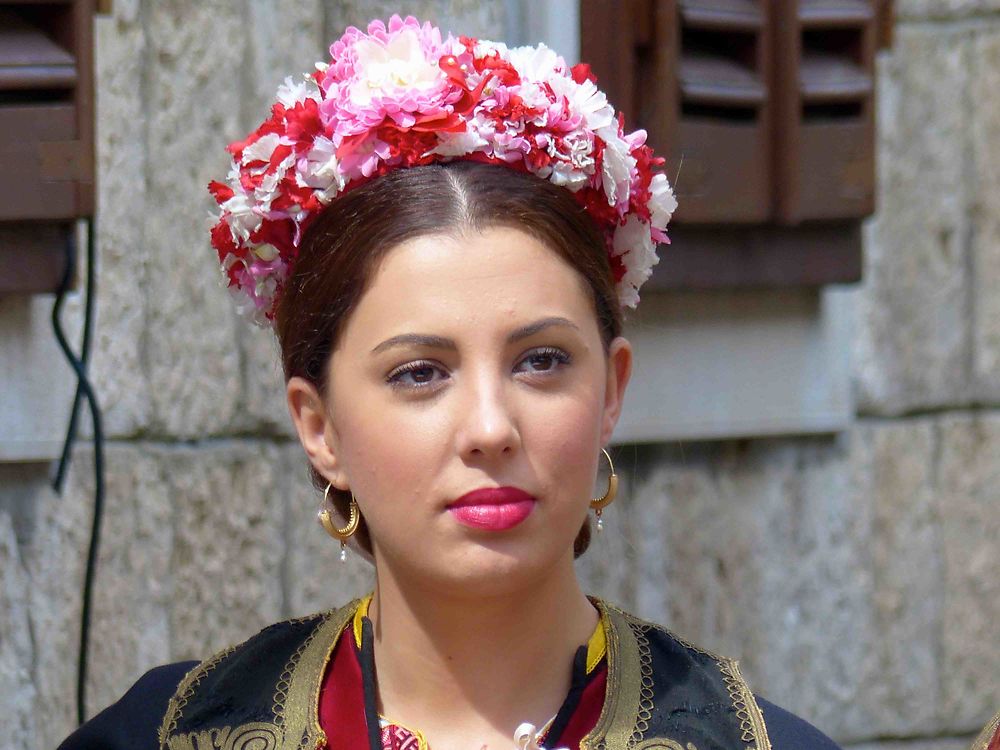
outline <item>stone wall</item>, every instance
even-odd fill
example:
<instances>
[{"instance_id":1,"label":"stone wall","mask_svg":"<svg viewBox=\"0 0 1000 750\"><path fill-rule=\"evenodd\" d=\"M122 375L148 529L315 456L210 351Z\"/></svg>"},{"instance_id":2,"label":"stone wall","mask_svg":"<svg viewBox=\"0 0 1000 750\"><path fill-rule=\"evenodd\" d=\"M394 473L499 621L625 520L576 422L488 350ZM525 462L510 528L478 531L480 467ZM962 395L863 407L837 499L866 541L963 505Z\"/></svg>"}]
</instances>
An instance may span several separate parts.
<instances>
[{"instance_id":1,"label":"stone wall","mask_svg":"<svg viewBox=\"0 0 1000 750\"><path fill-rule=\"evenodd\" d=\"M707 647L740 657L756 691L806 717L845 744L868 750L958 750L1000 705L1000 512L1000 73L1000 2L993 0L899 0L895 45L880 61L879 213L866 228L865 282L858 288L855 381L859 412L853 429L831 438L797 438L621 448L616 458L625 478L621 501L608 511L606 529L580 565L591 588ZM259 122L281 77L309 67L340 28L398 7L484 37L503 27L503 4L461 0L393 3L319 0L115 0L113 17L97 20L100 208L100 288L93 372L105 413L107 500L95 600L89 695L91 713L112 701L148 668L167 661L204 656L276 619L328 607L370 586L370 571L355 559L344 566L312 518L317 499L285 410L275 348L268 335L237 320L218 281L205 239L206 182L227 169L221 146ZM62 497L48 488L48 465L0 466L0 737L15 750L51 749L73 726L80 591L93 496L92 449L84 439Z\"/></svg>"}]
</instances>

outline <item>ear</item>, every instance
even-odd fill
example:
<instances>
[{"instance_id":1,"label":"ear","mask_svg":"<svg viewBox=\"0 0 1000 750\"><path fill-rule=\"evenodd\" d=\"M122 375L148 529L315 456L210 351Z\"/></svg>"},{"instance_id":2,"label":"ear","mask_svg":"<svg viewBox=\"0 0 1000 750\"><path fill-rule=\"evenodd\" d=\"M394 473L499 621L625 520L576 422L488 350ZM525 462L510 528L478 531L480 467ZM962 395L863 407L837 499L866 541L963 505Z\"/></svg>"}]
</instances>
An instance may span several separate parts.
<instances>
[{"instance_id":1,"label":"ear","mask_svg":"<svg viewBox=\"0 0 1000 750\"><path fill-rule=\"evenodd\" d=\"M601 433L601 444L606 445L610 442L613 431L621 414L626 388L631 377L633 358L632 346L628 340L620 336L612 341L609 347L607 374Z\"/></svg>"},{"instance_id":2,"label":"ear","mask_svg":"<svg viewBox=\"0 0 1000 750\"><path fill-rule=\"evenodd\" d=\"M331 416L328 412L324 401L313 384L302 377L292 376L286 386L286 399L288 408L300 441L311 463L336 489L347 490L350 485L342 463L339 459L339 439Z\"/></svg>"}]
</instances>

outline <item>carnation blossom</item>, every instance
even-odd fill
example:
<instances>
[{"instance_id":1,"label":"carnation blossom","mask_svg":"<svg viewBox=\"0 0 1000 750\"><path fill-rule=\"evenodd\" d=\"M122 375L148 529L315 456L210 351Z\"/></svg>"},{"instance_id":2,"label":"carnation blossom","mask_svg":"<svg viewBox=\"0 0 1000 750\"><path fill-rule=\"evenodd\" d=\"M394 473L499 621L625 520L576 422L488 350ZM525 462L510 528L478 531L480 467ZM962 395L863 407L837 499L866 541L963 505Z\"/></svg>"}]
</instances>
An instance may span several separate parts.
<instances>
[{"instance_id":1,"label":"carnation blossom","mask_svg":"<svg viewBox=\"0 0 1000 750\"><path fill-rule=\"evenodd\" d=\"M635 307L639 289L657 262L656 243L668 242L665 229L677 204L672 189L642 130L626 133L623 121L598 88L587 65L567 66L563 58L544 45L510 48L501 43L443 34L433 25L394 15L387 23L372 21L365 32L352 26L330 48L331 59L297 81L289 78L279 87L270 117L244 140L230 144L231 168L225 182L215 181L208 186L219 207L211 233L226 284L242 312L264 327L272 323L275 307L296 259L303 233L325 205L357 184L400 168L469 158L515 168L570 190L604 235L620 305Z\"/></svg>"}]
</instances>

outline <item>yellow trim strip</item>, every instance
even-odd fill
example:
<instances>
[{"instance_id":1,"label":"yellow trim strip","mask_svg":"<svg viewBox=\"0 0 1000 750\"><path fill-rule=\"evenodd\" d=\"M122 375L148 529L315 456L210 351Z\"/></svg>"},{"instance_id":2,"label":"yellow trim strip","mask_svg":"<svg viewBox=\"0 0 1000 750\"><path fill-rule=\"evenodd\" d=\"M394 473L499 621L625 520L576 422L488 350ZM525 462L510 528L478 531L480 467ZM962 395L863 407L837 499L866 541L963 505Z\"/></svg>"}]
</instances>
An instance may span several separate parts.
<instances>
[{"instance_id":1,"label":"yellow trim strip","mask_svg":"<svg viewBox=\"0 0 1000 750\"><path fill-rule=\"evenodd\" d=\"M601 611L598 623L588 641L587 648L587 661L586 670L588 675L594 671L606 654L607 650L607 638L606 631L609 626L607 622L606 613Z\"/></svg>"},{"instance_id":2,"label":"yellow trim strip","mask_svg":"<svg viewBox=\"0 0 1000 750\"><path fill-rule=\"evenodd\" d=\"M353 618L353 631L356 645L360 646L362 639L362 618L368 616L369 607L373 597L373 593L371 593L362 598Z\"/></svg>"}]
</instances>

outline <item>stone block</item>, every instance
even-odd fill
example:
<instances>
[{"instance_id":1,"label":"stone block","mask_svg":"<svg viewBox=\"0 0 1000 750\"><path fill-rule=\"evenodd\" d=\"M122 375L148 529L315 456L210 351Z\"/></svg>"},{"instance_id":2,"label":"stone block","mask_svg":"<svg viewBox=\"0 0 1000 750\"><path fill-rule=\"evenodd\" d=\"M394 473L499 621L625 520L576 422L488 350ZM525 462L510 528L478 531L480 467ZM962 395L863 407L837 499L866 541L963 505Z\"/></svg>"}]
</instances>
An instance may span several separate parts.
<instances>
[{"instance_id":1,"label":"stone block","mask_svg":"<svg viewBox=\"0 0 1000 750\"><path fill-rule=\"evenodd\" d=\"M157 303L156 281L150 277L144 220L148 207L146 134L152 114L145 106L143 63L147 58L146 36L135 3L115 3L115 15L95 18L96 140L98 183L98 288L91 376L98 390L107 436L127 436L147 427L151 416L148 369L144 358L148 307ZM81 435L91 437L90 419L83 419Z\"/></svg>"},{"instance_id":2,"label":"stone block","mask_svg":"<svg viewBox=\"0 0 1000 750\"><path fill-rule=\"evenodd\" d=\"M971 207L973 232L971 265L973 281L972 294L974 341L973 374L977 399L981 403L1000 404L1000 147L1000 105L993 93L1000 89L1000 32L988 27L977 35L972 59L973 67L971 77L972 99L977 103L970 113L971 162L974 178L975 199Z\"/></svg>"},{"instance_id":3,"label":"stone block","mask_svg":"<svg viewBox=\"0 0 1000 750\"><path fill-rule=\"evenodd\" d=\"M143 342L144 360L149 374L152 432L188 438L226 433L238 411L243 390L236 339L237 318L227 292L222 287L222 276L213 250L209 247L206 216L213 203L205 188L210 180L224 176L229 168L225 144L246 134L240 113L247 75L246 39L239 31L247 24L240 4L173 0L144 5L147 40L144 103L151 116L145 130L147 161L144 249L146 261L148 307Z\"/></svg>"},{"instance_id":4,"label":"stone block","mask_svg":"<svg viewBox=\"0 0 1000 750\"><path fill-rule=\"evenodd\" d=\"M864 696L873 703L877 720L871 735L900 736L936 730L941 719L935 708L942 697L938 640L942 607L940 521L935 494L933 461L936 445L934 422L926 418L895 423L874 423L863 428L860 450L856 454L856 470L860 478L858 500L871 502L874 514L871 550L874 581L873 600L873 623L879 636L871 654L872 680Z\"/></svg>"},{"instance_id":5,"label":"stone block","mask_svg":"<svg viewBox=\"0 0 1000 750\"><path fill-rule=\"evenodd\" d=\"M3 686L0 696L0 733L6 746L14 750L28 750L34 746L36 721L35 698L32 670L34 651L28 615L30 582L21 561L13 524L10 515L0 511L0 682Z\"/></svg>"},{"instance_id":6,"label":"stone block","mask_svg":"<svg viewBox=\"0 0 1000 750\"><path fill-rule=\"evenodd\" d=\"M1000 543L1000 430L1000 413L990 412L948 416L941 419L937 493L938 513L941 519L942 570L937 582L943 601L940 654L941 661L940 688L942 728L955 733L974 732L1000 707L1000 632L1000 619Z\"/></svg>"},{"instance_id":7,"label":"stone block","mask_svg":"<svg viewBox=\"0 0 1000 750\"><path fill-rule=\"evenodd\" d=\"M35 645L34 678L37 695L33 711L45 720L38 722L35 749L46 750L55 747L76 727L76 690L82 592L87 545L89 541L93 510L93 495L86 487L93 487L91 454L86 445L78 444L63 493L57 496L47 483L39 483L31 500L31 519L25 530L22 555L30 583L28 615Z\"/></svg>"},{"instance_id":8,"label":"stone block","mask_svg":"<svg viewBox=\"0 0 1000 750\"><path fill-rule=\"evenodd\" d=\"M147 670L170 661L169 617L171 588L171 553L173 545L173 515L177 498L169 493L171 467L141 444L113 443L107 446L105 457L106 476L104 513L95 579L88 656L87 708L91 715L114 702ZM92 474L83 475L75 493L77 498L91 502L93 489ZM77 459L84 467L89 465L92 456L82 451Z\"/></svg>"},{"instance_id":9,"label":"stone block","mask_svg":"<svg viewBox=\"0 0 1000 750\"><path fill-rule=\"evenodd\" d=\"M896 18L900 21L952 20L959 19L964 19L996 13L1000 8L999 0L896 0L895 4L896 8L895 12Z\"/></svg>"},{"instance_id":10,"label":"stone block","mask_svg":"<svg viewBox=\"0 0 1000 750\"><path fill-rule=\"evenodd\" d=\"M899 414L914 410L968 403L971 396L968 367L971 352L970 281L967 267L970 232L967 163L970 110L969 82L975 35L968 27L900 26L891 52L880 60L878 76L878 212L868 226L865 238L864 280L859 292L859 327L855 370L859 411L872 414Z\"/></svg>"},{"instance_id":11,"label":"stone block","mask_svg":"<svg viewBox=\"0 0 1000 750\"><path fill-rule=\"evenodd\" d=\"M241 401L238 411L234 414L232 427L236 432L278 436L297 440L295 429L286 405L285 386L278 343L272 330L258 328L248 321L240 320L236 334L240 355Z\"/></svg>"},{"instance_id":12,"label":"stone block","mask_svg":"<svg viewBox=\"0 0 1000 750\"><path fill-rule=\"evenodd\" d=\"M285 555L284 529L286 521L284 495L285 481L278 448L271 442L246 440L183 446L155 446L155 456L173 513L173 545L169 564L171 591L169 628L173 659L206 658L221 648L241 641L282 616L284 601L282 568Z\"/></svg>"},{"instance_id":13,"label":"stone block","mask_svg":"<svg viewBox=\"0 0 1000 750\"><path fill-rule=\"evenodd\" d=\"M322 0L256 0L247 6L248 15L244 24L249 33L246 52L252 73L249 92L243 104L244 125L252 128L268 115L278 87L286 77L291 76L297 81L303 73L312 73L316 61L327 61L329 40L324 39Z\"/></svg>"}]
</instances>

